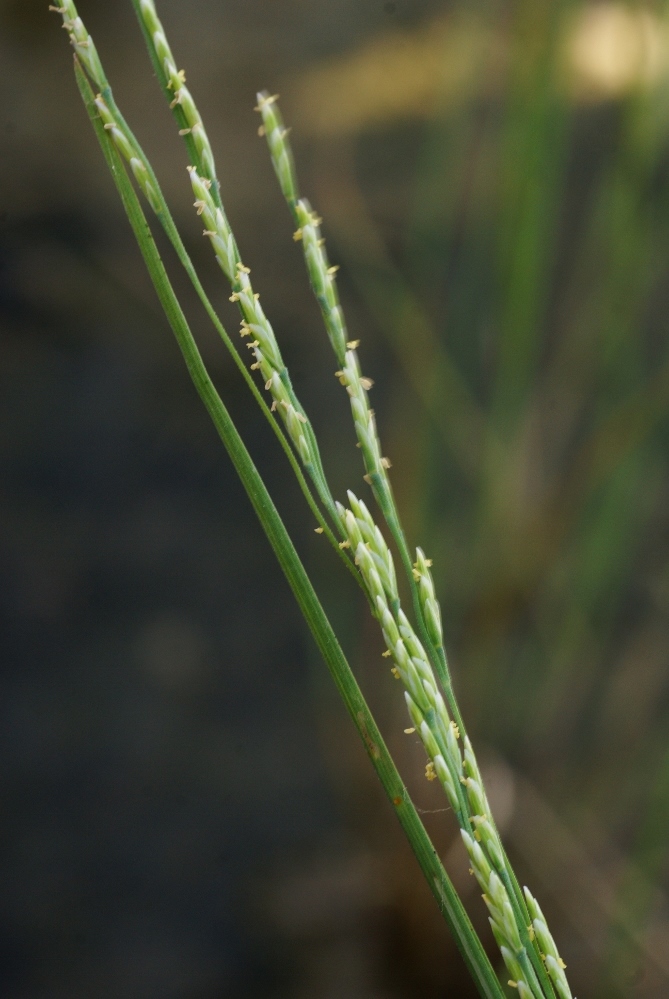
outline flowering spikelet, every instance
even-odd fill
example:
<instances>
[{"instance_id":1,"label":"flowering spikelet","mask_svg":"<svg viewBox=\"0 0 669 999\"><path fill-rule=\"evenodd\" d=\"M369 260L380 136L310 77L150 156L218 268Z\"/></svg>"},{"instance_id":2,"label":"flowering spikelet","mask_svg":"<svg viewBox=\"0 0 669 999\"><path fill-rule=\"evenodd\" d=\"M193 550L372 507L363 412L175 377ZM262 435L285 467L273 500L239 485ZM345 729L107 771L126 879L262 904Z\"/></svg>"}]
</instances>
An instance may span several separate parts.
<instances>
[{"instance_id":1,"label":"flowering spikelet","mask_svg":"<svg viewBox=\"0 0 669 999\"><path fill-rule=\"evenodd\" d=\"M141 17L149 35L157 58L163 69L167 82L167 86L173 93L173 106L179 106L184 118L186 126L181 132L191 135L199 156L200 168L205 177L211 181L215 181L215 166L210 144L200 116L192 96L185 84L185 73L178 70L163 28L157 14L153 0L140 0L139 6Z\"/></svg>"}]
</instances>

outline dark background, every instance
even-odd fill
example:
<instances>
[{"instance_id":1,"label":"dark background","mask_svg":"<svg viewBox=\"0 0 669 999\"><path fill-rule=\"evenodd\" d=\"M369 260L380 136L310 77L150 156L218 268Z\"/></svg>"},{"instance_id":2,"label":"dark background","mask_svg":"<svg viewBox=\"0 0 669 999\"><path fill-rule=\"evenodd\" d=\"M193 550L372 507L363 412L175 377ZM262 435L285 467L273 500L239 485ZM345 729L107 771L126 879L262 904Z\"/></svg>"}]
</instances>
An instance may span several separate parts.
<instances>
[{"instance_id":1,"label":"dark background","mask_svg":"<svg viewBox=\"0 0 669 999\"><path fill-rule=\"evenodd\" d=\"M281 92L304 191L322 215L351 333L358 338L407 533L433 557L456 686L488 778L492 803L519 876L541 900L579 996L658 998L669 991L669 685L668 356L669 26L664 4L306 0L161 0L159 13L208 127L230 221L320 442L336 496L365 489L347 407L253 111L257 89ZM2 838L0 996L10 999L211 999L258 996L391 999L475 994L225 453L194 392L143 267L74 84L66 35L41 1L0 0L0 323L0 613L2 617ZM436 788L423 780L423 750L405 735L402 699L380 658L381 641L352 583L319 537L283 457L163 242L159 242L210 369L282 512L453 879L488 945L487 922L453 823ZM118 103L153 162L188 247L231 334L239 323L191 206L185 154L151 70L129 1L82 0L79 10L96 42Z\"/></svg>"}]
</instances>

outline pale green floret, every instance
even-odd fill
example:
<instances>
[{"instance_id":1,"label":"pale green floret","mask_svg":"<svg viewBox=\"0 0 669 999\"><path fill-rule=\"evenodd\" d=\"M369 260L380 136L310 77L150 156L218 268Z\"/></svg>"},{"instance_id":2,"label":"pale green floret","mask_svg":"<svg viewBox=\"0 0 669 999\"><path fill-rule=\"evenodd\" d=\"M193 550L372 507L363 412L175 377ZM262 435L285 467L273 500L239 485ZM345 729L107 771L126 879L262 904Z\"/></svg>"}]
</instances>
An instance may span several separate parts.
<instances>
[{"instance_id":1,"label":"pale green floret","mask_svg":"<svg viewBox=\"0 0 669 999\"><path fill-rule=\"evenodd\" d=\"M380 577L389 600L394 604L399 601L395 570L392 555L379 529L374 524L370 526L368 518L363 516L357 517L351 509L344 512L342 523L353 551L357 552L358 547L362 544L366 547ZM359 510L361 505L356 503Z\"/></svg>"},{"instance_id":2,"label":"pale green floret","mask_svg":"<svg viewBox=\"0 0 669 999\"><path fill-rule=\"evenodd\" d=\"M523 972L521 966L516 957L506 946L502 945L500 949L503 959L508 970L516 984L518 988L518 982L523 980Z\"/></svg>"},{"instance_id":3,"label":"pale green floret","mask_svg":"<svg viewBox=\"0 0 669 999\"><path fill-rule=\"evenodd\" d=\"M295 171L293 163L291 150L285 140L288 133L284 126L279 112L275 105L278 95L270 95L265 92L257 94L257 110L261 113L264 128L274 168L284 197L291 203L297 200L297 193L295 179Z\"/></svg>"},{"instance_id":4,"label":"pale green floret","mask_svg":"<svg viewBox=\"0 0 669 999\"><path fill-rule=\"evenodd\" d=\"M417 731L419 730L424 720L424 717L420 709L416 704L409 692L405 692L405 699L412 722Z\"/></svg>"},{"instance_id":5,"label":"pale green floret","mask_svg":"<svg viewBox=\"0 0 669 999\"><path fill-rule=\"evenodd\" d=\"M79 16L74 3L70 0L63 0L59 5L53 5L51 9L61 14L63 18L63 24L67 31L72 45L79 59L83 63L94 82L101 90L107 86L107 80L94 43L83 22Z\"/></svg>"},{"instance_id":6,"label":"pale green floret","mask_svg":"<svg viewBox=\"0 0 669 999\"><path fill-rule=\"evenodd\" d=\"M545 965L551 979L560 999L573 999L572 994L562 967L552 956L547 955L545 959Z\"/></svg>"},{"instance_id":7,"label":"pale green floret","mask_svg":"<svg viewBox=\"0 0 669 999\"><path fill-rule=\"evenodd\" d=\"M385 590L382 583L376 568L371 554L366 546L361 542L355 550L355 560L361 572L367 591L374 602L378 604L379 601L386 602Z\"/></svg>"},{"instance_id":8,"label":"pale green floret","mask_svg":"<svg viewBox=\"0 0 669 999\"><path fill-rule=\"evenodd\" d=\"M536 900L526 885L523 890L528 910L532 920L538 918L543 920L544 918L543 914Z\"/></svg>"},{"instance_id":9,"label":"pale green floret","mask_svg":"<svg viewBox=\"0 0 669 999\"><path fill-rule=\"evenodd\" d=\"M519 953L523 949L510 901L506 889L493 869L490 875L484 899L497 926L504 936L513 951Z\"/></svg>"},{"instance_id":10,"label":"pale green floret","mask_svg":"<svg viewBox=\"0 0 669 999\"><path fill-rule=\"evenodd\" d=\"M461 835L469 856L472 863L472 868L479 883L484 889L487 889L492 869L479 843L465 830L461 830Z\"/></svg>"},{"instance_id":11,"label":"pale green floret","mask_svg":"<svg viewBox=\"0 0 669 999\"><path fill-rule=\"evenodd\" d=\"M547 956L550 955L559 963L560 957L553 938L549 931L544 919L535 918L532 923L541 952Z\"/></svg>"},{"instance_id":12,"label":"pale green floret","mask_svg":"<svg viewBox=\"0 0 669 999\"><path fill-rule=\"evenodd\" d=\"M143 162L139 158L132 156L129 161L130 166L137 182L152 208L157 215L161 212L161 205L156 191L149 174Z\"/></svg>"},{"instance_id":13,"label":"pale green floret","mask_svg":"<svg viewBox=\"0 0 669 999\"><path fill-rule=\"evenodd\" d=\"M312 289L319 302L329 338L338 361L343 364L346 351L347 334L344 317L339 302L335 278L336 266L331 268L320 229L320 221L305 199L301 199L294 205L296 218L299 227L295 238L302 240L303 250Z\"/></svg>"},{"instance_id":14,"label":"pale green floret","mask_svg":"<svg viewBox=\"0 0 669 999\"><path fill-rule=\"evenodd\" d=\"M356 431L363 455L366 469L369 476L375 474L385 477L385 466L381 454L373 413L368 404L367 393L372 384L370 380L362 376L355 351L349 349L345 355L343 368L337 374L350 396Z\"/></svg>"},{"instance_id":15,"label":"pale green floret","mask_svg":"<svg viewBox=\"0 0 669 999\"><path fill-rule=\"evenodd\" d=\"M571 992L563 970L565 966L559 954L553 937L548 928L545 918L539 905L526 887L524 892L530 914L532 918L532 923L540 950L545 959L546 967L561 998L571 999Z\"/></svg>"},{"instance_id":16,"label":"pale green floret","mask_svg":"<svg viewBox=\"0 0 669 999\"><path fill-rule=\"evenodd\" d=\"M370 531L373 531L376 525L368 508L364 501L358 499L352 491L348 489L347 494L350 505L357 519L365 524Z\"/></svg>"},{"instance_id":17,"label":"pale green floret","mask_svg":"<svg viewBox=\"0 0 669 999\"><path fill-rule=\"evenodd\" d=\"M457 772L458 778L462 777L463 771L461 755L457 737L457 727L455 722L451 721L447 728L446 739L446 746L448 750L449 760Z\"/></svg>"},{"instance_id":18,"label":"pale green floret","mask_svg":"<svg viewBox=\"0 0 669 999\"><path fill-rule=\"evenodd\" d=\"M426 558L421 548L416 548L415 574L417 578L418 591L426 627L431 641L437 649L443 645L443 638L440 607L436 599L433 582L429 567L430 563Z\"/></svg>"},{"instance_id":19,"label":"pale green floret","mask_svg":"<svg viewBox=\"0 0 669 999\"><path fill-rule=\"evenodd\" d=\"M137 158L135 155L135 151L125 136L115 124L106 124L105 129L110 135L121 154L130 165L132 160Z\"/></svg>"},{"instance_id":20,"label":"pale green floret","mask_svg":"<svg viewBox=\"0 0 669 999\"><path fill-rule=\"evenodd\" d=\"M351 510L345 510L343 518L343 525L348 537L352 550L356 551L358 546L365 543L361 532L359 522Z\"/></svg>"},{"instance_id":21,"label":"pale green floret","mask_svg":"<svg viewBox=\"0 0 669 999\"><path fill-rule=\"evenodd\" d=\"M149 31L152 33L158 30L162 30L162 27L158 18L153 1L154 0L140 0L140 8L143 19Z\"/></svg>"},{"instance_id":22,"label":"pale green floret","mask_svg":"<svg viewBox=\"0 0 669 999\"><path fill-rule=\"evenodd\" d=\"M451 805L455 812L459 814L460 804L453 779L445 760L441 754L437 754L433 759L434 764L437 775L443 786L444 790Z\"/></svg>"},{"instance_id":23,"label":"pale green floret","mask_svg":"<svg viewBox=\"0 0 669 999\"><path fill-rule=\"evenodd\" d=\"M444 729L447 729L450 724L450 720L444 700L439 690L437 690L435 700L435 709L438 720Z\"/></svg>"},{"instance_id":24,"label":"pale green floret","mask_svg":"<svg viewBox=\"0 0 669 999\"><path fill-rule=\"evenodd\" d=\"M506 866L500 841L498 836L490 821L485 817L477 815L472 817L472 821L478 835L493 866L500 872L505 872Z\"/></svg>"},{"instance_id":25,"label":"pale green floret","mask_svg":"<svg viewBox=\"0 0 669 999\"><path fill-rule=\"evenodd\" d=\"M137 155L137 150L118 126L116 119L101 95L98 95L94 101L104 127L123 157L127 161L138 184L154 212L161 213L161 207L158 195L145 164Z\"/></svg>"},{"instance_id":26,"label":"pale green floret","mask_svg":"<svg viewBox=\"0 0 669 999\"><path fill-rule=\"evenodd\" d=\"M419 732L422 741L428 755L433 760L439 753L439 747L426 721L423 721L420 727Z\"/></svg>"},{"instance_id":27,"label":"pale green floret","mask_svg":"<svg viewBox=\"0 0 669 999\"><path fill-rule=\"evenodd\" d=\"M419 665L421 661L412 658L412 662L417 672L420 676L422 685L428 702L434 711L436 704L436 690L430 678L426 678L421 675L421 671Z\"/></svg>"},{"instance_id":28,"label":"pale green floret","mask_svg":"<svg viewBox=\"0 0 669 999\"><path fill-rule=\"evenodd\" d=\"M471 810L474 815L486 815L487 802L481 786L474 778L468 777L463 780L467 790L467 796L470 804Z\"/></svg>"},{"instance_id":29,"label":"pale green floret","mask_svg":"<svg viewBox=\"0 0 669 999\"><path fill-rule=\"evenodd\" d=\"M468 736L465 736L464 741L464 763L469 776L475 779L483 787L483 783L471 742Z\"/></svg>"},{"instance_id":30,"label":"pale green floret","mask_svg":"<svg viewBox=\"0 0 669 999\"><path fill-rule=\"evenodd\" d=\"M398 622L401 634L407 644L412 656L422 660L427 661L427 656L424 648L415 633L414 629L401 608L398 612Z\"/></svg>"},{"instance_id":31,"label":"pale green floret","mask_svg":"<svg viewBox=\"0 0 669 999\"><path fill-rule=\"evenodd\" d=\"M535 995L525 982L520 978L517 982L517 986L519 999L535 999Z\"/></svg>"},{"instance_id":32,"label":"pale green floret","mask_svg":"<svg viewBox=\"0 0 669 999\"><path fill-rule=\"evenodd\" d=\"M387 647L392 651L393 647L400 641L400 635L395 620L389 610L384 596L376 599L377 616L382 628Z\"/></svg>"}]
</instances>

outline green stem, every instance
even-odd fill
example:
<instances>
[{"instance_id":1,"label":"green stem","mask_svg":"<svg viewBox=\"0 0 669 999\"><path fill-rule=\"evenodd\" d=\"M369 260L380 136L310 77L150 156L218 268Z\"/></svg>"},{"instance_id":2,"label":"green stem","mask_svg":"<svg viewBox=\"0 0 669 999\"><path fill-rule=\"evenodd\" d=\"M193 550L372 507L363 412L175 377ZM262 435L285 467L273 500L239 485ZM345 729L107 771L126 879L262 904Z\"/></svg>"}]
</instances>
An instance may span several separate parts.
<instances>
[{"instance_id":1,"label":"green stem","mask_svg":"<svg viewBox=\"0 0 669 999\"><path fill-rule=\"evenodd\" d=\"M242 482L365 747L442 913L449 926L481 996L487 999L503 999L504 994L493 969L456 892L441 863L382 738L329 622L272 500L228 412L210 379L156 247L147 221L119 154L100 123L93 100L93 92L77 60L75 70L78 86L155 288L182 353L193 383L208 412Z\"/></svg>"}]
</instances>

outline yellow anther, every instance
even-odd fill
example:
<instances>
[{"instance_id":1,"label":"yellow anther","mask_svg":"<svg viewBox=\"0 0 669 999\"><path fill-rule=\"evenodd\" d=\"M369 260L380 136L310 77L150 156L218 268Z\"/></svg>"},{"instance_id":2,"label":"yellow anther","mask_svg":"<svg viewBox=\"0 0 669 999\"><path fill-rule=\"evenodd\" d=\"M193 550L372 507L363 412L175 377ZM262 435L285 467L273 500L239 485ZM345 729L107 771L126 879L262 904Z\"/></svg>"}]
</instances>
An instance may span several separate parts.
<instances>
[{"instance_id":1,"label":"yellow anther","mask_svg":"<svg viewBox=\"0 0 669 999\"><path fill-rule=\"evenodd\" d=\"M421 573L414 567L413 569L412 567L412 574L415 581L417 582L419 581L421 577Z\"/></svg>"},{"instance_id":2,"label":"yellow anther","mask_svg":"<svg viewBox=\"0 0 669 999\"><path fill-rule=\"evenodd\" d=\"M234 292L228 299L232 302L238 302L240 297L238 293ZM244 335L246 334L241 334Z\"/></svg>"},{"instance_id":3,"label":"yellow anther","mask_svg":"<svg viewBox=\"0 0 669 999\"><path fill-rule=\"evenodd\" d=\"M357 340L353 340L346 343L346 345L347 349L351 350L355 350L360 345L360 341L358 338Z\"/></svg>"},{"instance_id":4,"label":"yellow anther","mask_svg":"<svg viewBox=\"0 0 669 999\"><path fill-rule=\"evenodd\" d=\"M474 876L475 871L474 873L473 867L472 869L471 867L467 870L469 870L469 874L472 876Z\"/></svg>"},{"instance_id":5,"label":"yellow anther","mask_svg":"<svg viewBox=\"0 0 669 999\"><path fill-rule=\"evenodd\" d=\"M363 474L363 479L367 484L371 486L372 482L371 477L369 474L365 474L364 476Z\"/></svg>"},{"instance_id":6,"label":"yellow anther","mask_svg":"<svg viewBox=\"0 0 669 999\"><path fill-rule=\"evenodd\" d=\"M280 97L279 93L274 95L269 95L265 97L261 98L258 104L253 110L260 112L266 106L273 104Z\"/></svg>"},{"instance_id":7,"label":"yellow anther","mask_svg":"<svg viewBox=\"0 0 669 999\"><path fill-rule=\"evenodd\" d=\"M348 548L350 548L350 541L347 539L340 543L338 547L342 550Z\"/></svg>"},{"instance_id":8,"label":"yellow anther","mask_svg":"<svg viewBox=\"0 0 669 999\"><path fill-rule=\"evenodd\" d=\"M258 127L257 133L259 137L263 137L266 133L265 134L265 129L263 125L262 125Z\"/></svg>"},{"instance_id":9,"label":"yellow anther","mask_svg":"<svg viewBox=\"0 0 669 999\"><path fill-rule=\"evenodd\" d=\"M206 202L198 198L193 204L195 208L196 207L198 215L201 215L204 210L206 206Z\"/></svg>"},{"instance_id":10,"label":"yellow anther","mask_svg":"<svg viewBox=\"0 0 669 999\"><path fill-rule=\"evenodd\" d=\"M388 469L392 467L392 464L390 460L386 457L382 457L381 460L381 464L384 469Z\"/></svg>"},{"instance_id":11,"label":"yellow anther","mask_svg":"<svg viewBox=\"0 0 669 999\"><path fill-rule=\"evenodd\" d=\"M415 733L415 731L416 731L414 727L412 727L404 729L404 734L410 735Z\"/></svg>"},{"instance_id":12,"label":"yellow anther","mask_svg":"<svg viewBox=\"0 0 669 999\"><path fill-rule=\"evenodd\" d=\"M518 988L517 982L516 982L513 980L508 980L508 985L513 988Z\"/></svg>"},{"instance_id":13,"label":"yellow anther","mask_svg":"<svg viewBox=\"0 0 669 999\"><path fill-rule=\"evenodd\" d=\"M180 129L178 133L180 136L184 136L189 134L192 132L192 128L183 128L185 129Z\"/></svg>"},{"instance_id":14,"label":"yellow anther","mask_svg":"<svg viewBox=\"0 0 669 999\"><path fill-rule=\"evenodd\" d=\"M322 527L318 527L314 529L316 534L323 534L324 532L324 528Z\"/></svg>"},{"instance_id":15,"label":"yellow anther","mask_svg":"<svg viewBox=\"0 0 669 999\"><path fill-rule=\"evenodd\" d=\"M400 679L400 675L398 669L395 667L391 667L391 672L394 677L399 680Z\"/></svg>"},{"instance_id":16,"label":"yellow anther","mask_svg":"<svg viewBox=\"0 0 669 999\"><path fill-rule=\"evenodd\" d=\"M302 240L303 236L303 232L301 228L298 228L293 234L293 240L297 242L298 241Z\"/></svg>"},{"instance_id":17,"label":"yellow anther","mask_svg":"<svg viewBox=\"0 0 669 999\"><path fill-rule=\"evenodd\" d=\"M367 391L371 389L374 383L373 380L367 377L362 377L359 379L361 387Z\"/></svg>"},{"instance_id":18,"label":"yellow anther","mask_svg":"<svg viewBox=\"0 0 669 999\"><path fill-rule=\"evenodd\" d=\"M236 268L238 273L242 273L249 274L251 269L245 266L240 262L237 262Z\"/></svg>"},{"instance_id":19,"label":"yellow anther","mask_svg":"<svg viewBox=\"0 0 669 999\"><path fill-rule=\"evenodd\" d=\"M266 382L264 387L265 387L266 392L270 390L272 386L273 379L271 376Z\"/></svg>"},{"instance_id":20,"label":"yellow anther","mask_svg":"<svg viewBox=\"0 0 669 999\"><path fill-rule=\"evenodd\" d=\"M450 724L456 738L457 739L461 738L460 737L460 732L459 728L455 722L453 721L452 720Z\"/></svg>"},{"instance_id":21,"label":"yellow anther","mask_svg":"<svg viewBox=\"0 0 669 999\"><path fill-rule=\"evenodd\" d=\"M566 969L567 965L566 964L562 959L558 957L558 962L557 962L562 969Z\"/></svg>"},{"instance_id":22,"label":"yellow anther","mask_svg":"<svg viewBox=\"0 0 669 999\"><path fill-rule=\"evenodd\" d=\"M257 339L246 344L247 349L253 349L259 346L261 344L260 343Z\"/></svg>"},{"instance_id":23,"label":"yellow anther","mask_svg":"<svg viewBox=\"0 0 669 999\"><path fill-rule=\"evenodd\" d=\"M327 274L331 276L334 276L340 268L340 265L333 265L327 268Z\"/></svg>"},{"instance_id":24,"label":"yellow anther","mask_svg":"<svg viewBox=\"0 0 669 999\"><path fill-rule=\"evenodd\" d=\"M432 760L426 765L425 776L428 781L432 781L438 778Z\"/></svg>"},{"instance_id":25,"label":"yellow anther","mask_svg":"<svg viewBox=\"0 0 669 999\"><path fill-rule=\"evenodd\" d=\"M383 658L384 657L387 658L391 656L392 654L390 650L387 650L382 653Z\"/></svg>"}]
</instances>

